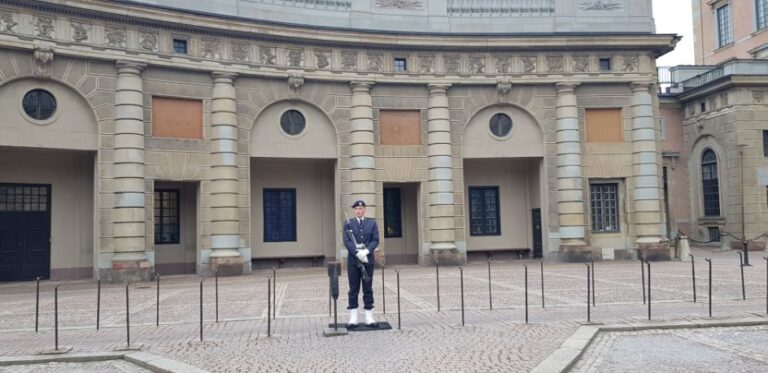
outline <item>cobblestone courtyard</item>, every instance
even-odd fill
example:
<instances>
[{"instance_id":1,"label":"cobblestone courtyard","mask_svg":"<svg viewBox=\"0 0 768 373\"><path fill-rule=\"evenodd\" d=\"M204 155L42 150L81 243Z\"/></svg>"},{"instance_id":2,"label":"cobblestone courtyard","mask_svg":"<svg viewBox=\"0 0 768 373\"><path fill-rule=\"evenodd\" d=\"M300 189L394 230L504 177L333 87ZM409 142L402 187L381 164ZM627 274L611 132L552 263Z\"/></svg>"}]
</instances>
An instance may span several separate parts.
<instances>
[{"instance_id":1,"label":"cobblestone courtyard","mask_svg":"<svg viewBox=\"0 0 768 373\"><path fill-rule=\"evenodd\" d=\"M382 372L423 371L529 371L547 357L587 321L585 264L544 264L546 308L542 308L539 262L524 260L492 263L492 311L489 307L488 268L485 262L470 264L464 268L465 326L461 325L460 271L454 267L440 267L440 312L437 308L435 269L415 266L388 267L385 272L386 315L382 298L381 272L377 270L375 280L377 320L390 322L394 330L356 333L327 339L322 332L329 322L328 283L325 268L289 268L277 270L276 319L271 321L272 337L267 336L267 279L272 271L257 271L248 276L219 279L219 323L215 322L214 279L204 281L204 342L199 340L199 279L193 276L163 277L160 292L160 326L155 325L156 290L154 282L130 285L132 345L142 345L142 350L215 372L248 372L359 371L373 367ZM652 321L708 320L706 256L713 259L713 319L766 316L766 269L760 253L752 253L752 267L745 267L747 299L742 301L738 254L696 250L697 303L693 303L690 261L652 262ZM59 345L73 348L73 352L111 351L125 346L125 288L120 285L102 285L100 330L96 330L96 285L95 281L62 283L59 288ZM700 340L730 343L731 338L746 340L745 333L760 336L755 343L764 347L767 328L749 327L735 335L708 331L680 331L675 334L656 334L650 331L636 335L600 334L574 369L584 371L646 370L641 360L629 359L629 351L645 350L644 357L665 356L653 370L674 372L687 357L660 347L669 338L684 338L673 348L688 349L692 343L704 351L709 347ZM54 348L53 317L53 288L59 283L41 282L40 331L35 333L35 283L0 284L0 357L31 355ZM596 262L596 306L592 308L591 323L612 324L647 322L648 308L644 305L639 261L619 262ZM768 369L765 350L748 349L746 354L733 354L730 365L717 370L749 371L756 366ZM523 264L528 265L529 324L525 323ZM346 322L346 277L341 275L342 295L339 300L339 321ZM96 371L142 371L117 364L81 368ZM396 268L400 271L400 303L402 329L398 329ZM46 371L49 367L40 365L38 370L30 370L31 366L0 367L0 371ZM687 333L705 333L699 338L686 338Z\"/></svg>"}]
</instances>

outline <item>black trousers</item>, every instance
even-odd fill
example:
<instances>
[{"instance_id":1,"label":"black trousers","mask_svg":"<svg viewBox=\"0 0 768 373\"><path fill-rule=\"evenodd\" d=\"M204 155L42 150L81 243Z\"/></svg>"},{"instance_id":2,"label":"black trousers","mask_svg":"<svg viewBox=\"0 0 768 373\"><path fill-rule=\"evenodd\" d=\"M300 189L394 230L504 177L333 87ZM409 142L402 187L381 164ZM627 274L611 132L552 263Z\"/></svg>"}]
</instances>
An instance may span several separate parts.
<instances>
[{"instance_id":1,"label":"black trousers","mask_svg":"<svg viewBox=\"0 0 768 373\"><path fill-rule=\"evenodd\" d=\"M348 294L349 300L347 309L358 309L358 297L361 284L363 289L363 295L364 309L368 310L372 310L374 306L373 285L374 263L370 262L364 265L365 270L368 274L371 280L372 281L364 281L362 274L361 269L356 266L356 260L349 260L348 263L347 269L349 284L349 290Z\"/></svg>"}]
</instances>

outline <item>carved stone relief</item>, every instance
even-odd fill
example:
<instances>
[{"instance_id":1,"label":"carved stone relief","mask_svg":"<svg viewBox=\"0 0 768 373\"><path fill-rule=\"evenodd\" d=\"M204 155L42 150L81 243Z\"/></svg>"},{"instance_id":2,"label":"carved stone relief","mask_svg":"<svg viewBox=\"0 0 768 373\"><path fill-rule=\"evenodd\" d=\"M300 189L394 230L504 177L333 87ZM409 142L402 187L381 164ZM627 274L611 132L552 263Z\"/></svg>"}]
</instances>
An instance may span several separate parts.
<instances>
[{"instance_id":1,"label":"carved stone relief","mask_svg":"<svg viewBox=\"0 0 768 373\"><path fill-rule=\"evenodd\" d=\"M622 70L626 72L632 72L638 70L639 64L639 57L636 55L628 55L623 57L623 59Z\"/></svg>"},{"instance_id":2,"label":"carved stone relief","mask_svg":"<svg viewBox=\"0 0 768 373\"><path fill-rule=\"evenodd\" d=\"M444 68L447 73L457 74L460 69L460 56L456 55L444 55Z\"/></svg>"},{"instance_id":3,"label":"carved stone relief","mask_svg":"<svg viewBox=\"0 0 768 373\"><path fill-rule=\"evenodd\" d=\"M287 61L288 67L302 67L304 59L303 54L303 50L296 48L288 49Z\"/></svg>"},{"instance_id":4,"label":"carved stone relief","mask_svg":"<svg viewBox=\"0 0 768 373\"><path fill-rule=\"evenodd\" d=\"M478 56L474 56L469 58L469 72L472 74L481 74L485 73L485 58L483 57Z\"/></svg>"},{"instance_id":5,"label":"carved stone relief","mask_svg":"<svg viewBox=\"0 0 768 373\"><path fill-rule=\"evenodd\" d=\"M511 58L507 56L496 56L495 59L496 72L499 73L504 74L513 72L512 71L512 67Z\"/></svg>"},{"instance_id":6,"label":"carved stone relief","mask_svg":"<svg viewBox=\"0 0 768 373\"><path fill-rule=\"evenodd\" d=\"M72 32L72 40L79 43L86 41L89 37L89 33L91 28L91 24L76 22L71 22Z\"/></svg>"},{"instance_id":7,"label":"carved stone relief","mask_svg":"<svg viewBox=\"0 0 768 373\"><path fill-rule=\"evenodd\" d=\"M37 17L35 24L36 36L43 38L54 38L54 33L55 29L54 28L53 19L45 17Z\"/></svg>"},{"instance_id":8,"label":"carved stone relief","mask_svg":"<svg viewBox=\"0 0 768 373\"><path fill-rule=\"evenodd\" d=\"M357 70L358 66L358 53L351 51L344 51L341 54L342 69L347 70Z\"/></svg>"},{"instance_id":9,"label":"carved stone relief","mask_svg":"<svg viewBox=\"0 0 768 373\"><path fill-rule=\"evenodd\" d=\"M725 107L729 105L728 100L728 92L721 92L720 95L720 105L723 107Z\"/></svg>"},{"instance_id":10,"label":"carved stone relief","mask_svg":"<svg viewBox=\"0 0 768 373\"><path fill-rule=\"evenodd\" d=\"M320 69L325 69L329 67L330 65L330 51L326 50L315 50L314 55L315 53L315 58L316 66Z\"/></svg>"},{"instance_id":11,"label":"carved stone relief","mask_svg":"<svg viewBox=\"0 0 768 373\"><path fill-rule=\"evenodd\" d=\"M239 62L249 62L249 51L250 47L246 44L235 43L231 45L231 56L232 60Z\"/></svg>"},{"instance_id":12,"label":"carved stone relief","mask_svg":"<svg viewBox=\"0 0 768 373\"><path fill-rule=\"evenodd\" d=\"M276 55L273 47L267 46L260 46L259 49L260 60L262 64L267 65L276 65Z\"/></svg>"},{"instance_id":13,"label":"carved stone relief","mask_svg":"<svg viewBox=\"0 0 768 373\"><path fill-rule=\"evenodd\" d=\"M531 73L536 72L538 68L537 65L537 57L533 56L523 56L525 57L521 57L522 68L523 72L527 73Z\"/></svg>"},{"instance_id":14,"label":"carved stone relief","mask_svg":"<svg viewBox=\"0 0 768 373\"><path fill-rule=\"evenodd\" d=\"M393 8L398 9L409 10L420 9L422 6L422 0L376 0L376 6L382 8Z\"/></svg>"},{"instance_id":15,"label":"carved stone relief","mask_svg":"<svg viewBox=\"0 0 768 373\"><path fill-rule=\"evenodd\" d=\"M574 56L573 59L573 64L572 68L574 72L587 72L589 64L589 57L587 56Z\"/></svg>"},{"instance_id":16,"label":"carved stone relief","mask_svg":"<svg viewBox=\"0 0 768 373\"><path fill-rule=\"evenodd\" d=\"M107 27L105 30L105 37L107 45L111 47L120 48L125 48L126 44L126 30L121 28L115 28Z\"/></svg>"},{"instance_id":17,"label":"carved stone relief","mask_svg":"<svg viewBox=\"0 0 768 373\"><path fill-rule=\"evenodd\" d=\"M298 74L290 74L287 81L289 88L289 92L291 97L299 97L301 93L301 89L304 84L304 79L302 75Z\"/></svg>"},{"instance_id":18,"label":"carved stone relief","mask_svg":"<svg viewBox=\"0 0 768 373\"><path fill-rule=\"evenodd\" d=\"M13 33L17 32L13 29L19 24L15 20L13 14L9 12L4 11L0 11L0 25L2 25L2 30L9 33Z\"/></svg>"},{"instance_id":19,"label":"carved stone relief","mask_svg":"<svg viewBox=\"0 0 768 373\"><path fill-rule=\"evenodd\" d=\"M420 73L434 73L434 56L430 55L422 55L418 57L418 68Z\"/></svg>"},{"instance_id":20,"label":"carved stone relief","mask_svg":"<svg viewBox=\"0 0 768 373\"><path fill-rule=\"evenodd\" d=\"M563 57L561 56L547 56L547 61L549 72L563 72L564 70Z\"/></svg>"},{"instance_id":21,"label":"carved stone relief","mask_svg":"<svg viewBox=\"0 0 768 373\"><path fill-rule=\"evenodd\" d=\"M39 47L34 50L33 55L35 62L36 69L34 75L40 77L50 77L52 68L52 63L54 56L54 50L51 48L43 48Z\"/></svg>"},{"instance_id":22,"label":"carved stone relief","mask_svg":"<svg viewBox=\"0 0 768 373\"><path fill-rule=\"evenodd\" d=\"M368 62L367 67L368 71L380 71L382 70L382 66L383 56L381 53L368 53Z\"/></svg>"},{"instance_id":23,"label":"carved stone relief","mask_svg":"<svg viewBox=\"0 0 768 373\"><path fill-rule=\"evenodd\" d=\"M764 98L765 92L761 90L753 90L752 92L753 100L755 104L760 104L764 103Z\"/></svg>"},{"instance_id":24,"label":"carved stone relief","mask_svg":"<svg viewBox=\"0 0 768 373\"><path fill-rule=\"evenodd\" d=\"M143 31L139 35L139 46L142 50L154 52L157 51L158 43L158 36L156 33Z\"/></svg>"},{"instance_id":25,"label":"carved stone relief","mask_svg":"<svg viewBox=\"0 0 768 373\"><path fill-rule=\"evenodd\" d=\"M592 0L588 1L582 1L579 5L580 10L592 11L608 11L621 10L622 6L621 2L616 1L612 0Z\"/></svg>"},{"instance_id":26,"label":"carved stone relief","mask_svg":"<svg viewBox=\"0 0 768 373\"><path fill-rule=\"evenodd\" d=\"M219 42L216 40L208 39L206 40L202 40L201 45L200 56L207 59L220 59L221 56L219 50Z\"/></svg>"}]
</instances>

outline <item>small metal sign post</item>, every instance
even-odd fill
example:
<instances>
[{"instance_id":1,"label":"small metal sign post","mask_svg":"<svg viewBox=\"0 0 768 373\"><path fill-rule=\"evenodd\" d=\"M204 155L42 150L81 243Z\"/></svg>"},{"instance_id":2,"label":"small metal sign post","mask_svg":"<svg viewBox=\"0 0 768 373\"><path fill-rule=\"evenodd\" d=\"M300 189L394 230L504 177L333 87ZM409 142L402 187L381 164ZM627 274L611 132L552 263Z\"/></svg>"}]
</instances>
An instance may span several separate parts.
<instances>
[{"instance_id":1,"label":"small metal sign post","mask_svg":"<svg viewBox=\"0 0 768 373\"><path fill-rule=\"evenodd\" d=\"M324 332L324 336L328 337L335 336L345 335L348 333L346 328L338 328L338 314L337 303L340 291L339 288L339 278L341 271L341 262L329 262L327 265L329 280L330 295L333 300L333 328L327 328Z\"/></svg>"}]
</instances>

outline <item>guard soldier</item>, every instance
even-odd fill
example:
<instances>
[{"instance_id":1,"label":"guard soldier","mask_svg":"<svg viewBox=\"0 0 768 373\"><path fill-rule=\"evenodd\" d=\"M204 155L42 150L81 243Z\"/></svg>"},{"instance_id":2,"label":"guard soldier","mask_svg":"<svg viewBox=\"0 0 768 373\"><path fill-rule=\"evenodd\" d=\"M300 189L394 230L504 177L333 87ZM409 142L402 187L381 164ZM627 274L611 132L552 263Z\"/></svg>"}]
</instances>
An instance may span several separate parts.
<instances>
[{"instance_id":1,"label":"guard soldier","mask_svg":"<svg viewBox=\"0 0 768 373\"><path fill-rule=\"evenodd\" d=\"M365 316L365 324L369 326L375 326L376 322L373 317L374 298L373 291L374 253L379 243L379 232L375 219L365 217L366 203L362 200L358 200L353 203L354 217L346 221L344 225L344 244L348 252L348 261L349 299L348 308L350 315L348 326L355 327L358 323L358 293L362 282ZM364 279L363 270L367 273L368 280Z\"/></svg>"}]
</instances>

